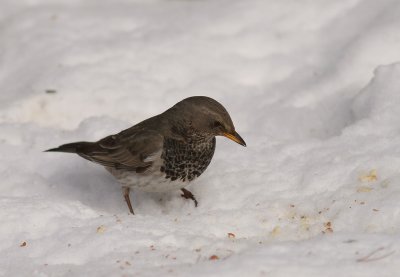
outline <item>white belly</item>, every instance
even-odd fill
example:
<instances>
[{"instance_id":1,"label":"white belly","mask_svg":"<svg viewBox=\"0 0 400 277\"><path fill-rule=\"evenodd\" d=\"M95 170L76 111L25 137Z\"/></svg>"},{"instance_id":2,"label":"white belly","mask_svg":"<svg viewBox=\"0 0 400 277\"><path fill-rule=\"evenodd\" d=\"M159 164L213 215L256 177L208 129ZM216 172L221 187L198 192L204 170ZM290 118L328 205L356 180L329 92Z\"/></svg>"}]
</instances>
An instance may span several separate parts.
<instances>
[{"instance_id":1,"label":"white belly","mask_svg":"<svg viewBox=\"0 0 400 277\"><path fill-rule=\"evenodd\" d=\"M165 173L160 171L161 162L159 159L157 163L156 161L149 169L142 173L137 173L134 171L119 170L114 168L106 167L107 170L120 182L123 187L127 187L143 191L150 192L164 192L172 190L179 190L189 185L189 180L183 181L179 179L172 181L166 177Z\"/></svg>"},{"instance_id":2,"label":"white belly","mask_svg":"<svg viewBox=\"0 0 400 277\"><path fill-rule=\"evenodd\" d=\"M179 180L172 181L169 179L165 178L165 174L158 171L159 172L154 172L150 174L139 174L135 172L124 172L117 178L120 183L124 186L143 191L152 192L164 192L172 190L178 190L187 186L190 182Z\"/></svg>"}]
</instances>

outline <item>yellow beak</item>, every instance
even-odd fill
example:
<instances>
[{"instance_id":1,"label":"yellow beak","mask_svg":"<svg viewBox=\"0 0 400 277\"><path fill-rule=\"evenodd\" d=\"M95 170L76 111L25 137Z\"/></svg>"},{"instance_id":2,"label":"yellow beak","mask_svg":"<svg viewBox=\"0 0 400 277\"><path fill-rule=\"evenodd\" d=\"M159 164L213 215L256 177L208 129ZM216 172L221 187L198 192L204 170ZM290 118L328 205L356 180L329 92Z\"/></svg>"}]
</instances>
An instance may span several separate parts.
<instances>
[{"instance_id":1,"label":"yellow beak","mask_svg":"<svg viewBox=\"0 0 400 277\"><path fill-rule=\"evenodd\" d=\"M243 146L246 146L246 143L245 142L239 134L235 131L231 134L232 133L223 133L223 137L224 136L239 144Z\"/></svg>"}]
</instances>

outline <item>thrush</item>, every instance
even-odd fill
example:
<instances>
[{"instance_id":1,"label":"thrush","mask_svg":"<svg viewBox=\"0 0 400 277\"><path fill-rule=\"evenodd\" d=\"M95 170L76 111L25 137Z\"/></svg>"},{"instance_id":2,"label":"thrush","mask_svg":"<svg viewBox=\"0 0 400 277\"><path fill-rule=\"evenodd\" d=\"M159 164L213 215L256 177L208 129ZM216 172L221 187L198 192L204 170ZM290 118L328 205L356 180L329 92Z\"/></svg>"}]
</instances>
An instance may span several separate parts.
<instances>
[{"instance_id":1,"label":"thrush","mask_svg":"<svg viewBox=\"0 0 400 277\"><path fill-rule=\"evenodd\" d=\"M193 96L179 102L165 112L145 120L119 133L105 137L96 142L77 142L65 144L53 149L46 150L46 152L59 152L74 153L90 161L101 165L117 179L122 187L124 197L130 212L134 214L130 199L130 189L136 189L151 192L164 192L174 190L179 190L183 191L182 197L193 200L196 207L198 203L195 197L189 190L184 188L204 172L212 160L216 145L216 136L224 136L243 146L247 146L245 142L236 131L230 116L224 107L214 99L203 96Z\"/></svg>"}]
</instances>

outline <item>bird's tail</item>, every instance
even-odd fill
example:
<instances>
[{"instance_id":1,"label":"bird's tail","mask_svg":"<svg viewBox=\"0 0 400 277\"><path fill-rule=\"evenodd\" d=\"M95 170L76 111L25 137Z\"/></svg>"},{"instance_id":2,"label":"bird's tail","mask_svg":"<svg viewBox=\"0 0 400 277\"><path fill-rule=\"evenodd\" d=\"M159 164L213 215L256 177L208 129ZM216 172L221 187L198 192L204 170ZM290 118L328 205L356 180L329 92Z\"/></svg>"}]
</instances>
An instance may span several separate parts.
<instances>
[{"instance_id":1,"label":"bird's tail","mask_svg":"<svg viewBox=\"0 0 400 277\"><path fill-rule=\"evenodd\" d=\"M78 153L82 152L83 149L87 149L89 147L93 145L93 143L91 142L77 142L73 143L70 143L59 146L59 147L46 150L43 152L57 152L74 153Z\"/></svg>"}]
</instances>

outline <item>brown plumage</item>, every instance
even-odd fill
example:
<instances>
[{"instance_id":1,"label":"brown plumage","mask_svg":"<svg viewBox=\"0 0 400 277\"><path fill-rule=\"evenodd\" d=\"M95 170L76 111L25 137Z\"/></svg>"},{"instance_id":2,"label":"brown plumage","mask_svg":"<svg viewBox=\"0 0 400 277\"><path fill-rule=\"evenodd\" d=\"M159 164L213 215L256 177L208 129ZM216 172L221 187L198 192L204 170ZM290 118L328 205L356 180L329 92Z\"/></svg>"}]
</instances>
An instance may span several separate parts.
<instances>
[{"instance_id":1,"label":"brown plumage","mask_svg":"<svg viewBox=\"0 0 400 277\"><path fill-rule=\"evenodd\" d=\"M246 145L244 141L235 130L233 123L228 113L222 105L211 98L203 96L194 96L183 100L164 112L141 122L136 125L117 134L108 136L96 142L78 142L61 145L60 147L47 150L46 152L60 152L75 153L86 159L104 166L122 185L125 199L132 215L133 211L129 195L130 187L146 191L166 191L180 188L183 192L182 197L192 199L197 207L197 201L191 192L183 188L193 180L202 174L209 164L213 156L215 148L215 136L224 136L244 146Z\"/></svg>"}]
</instances>

